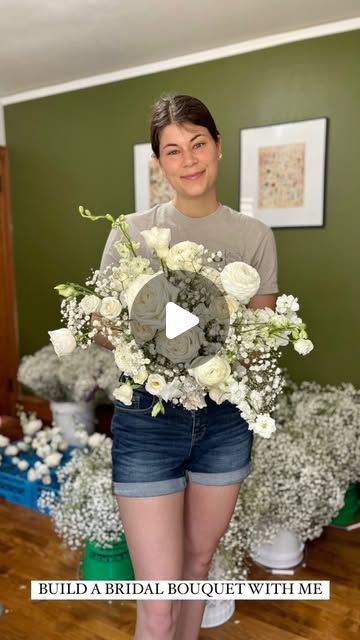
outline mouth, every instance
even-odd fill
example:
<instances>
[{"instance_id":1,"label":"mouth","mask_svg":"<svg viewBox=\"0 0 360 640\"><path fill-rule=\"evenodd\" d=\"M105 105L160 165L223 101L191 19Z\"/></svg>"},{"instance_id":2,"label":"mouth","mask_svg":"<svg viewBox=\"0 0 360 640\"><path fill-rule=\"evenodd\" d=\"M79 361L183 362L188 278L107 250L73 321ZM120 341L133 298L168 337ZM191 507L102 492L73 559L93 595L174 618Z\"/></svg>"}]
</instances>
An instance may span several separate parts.
<instances>
[{"instance_id":1,"label":"mouth","mask_svg":"<svg viewBox=\"0 0 360 640\"><path fill-rule=\"evenodd\" d=\"M195 180L202 176L205 172L205 170L202 171L188 176L182 176L183 179L190 180Z\"/></svg>"}]
</instances>

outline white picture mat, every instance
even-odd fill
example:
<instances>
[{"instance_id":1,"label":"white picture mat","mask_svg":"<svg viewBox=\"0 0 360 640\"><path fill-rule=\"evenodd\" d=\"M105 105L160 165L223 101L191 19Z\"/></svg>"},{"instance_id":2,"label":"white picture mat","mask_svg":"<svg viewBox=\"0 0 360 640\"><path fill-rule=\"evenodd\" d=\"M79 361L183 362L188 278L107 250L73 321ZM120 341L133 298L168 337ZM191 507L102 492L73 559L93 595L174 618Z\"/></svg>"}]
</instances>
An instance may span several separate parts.
<instances>
[{"instance_id":1,"label":"white picture mat","mask_svg":"<svg viewBox=\"0 0 360 640\"><path fill-rule=\"evenodd\" d=\"M318 118L312 120L246 129L240 131L241 172L240 181L240 210L252 215L272 227L309 226L323 226L324 191L327 118ZM305 143L305 152L304 183L305 187L303 207L264 209L258 209L258 186L259 182L258 169L258 148L266 146Z\"/></svg>"},{"instance_id":2,"label":"white picture mat","mask_svg":"<svg viewBox=\"0 0 360 640\"><path fill-rule=\"evenodd\" d=\"M150 196L149 189L150 184L149 175L149 163L152 153L151 143L134 144L134 177L135 199L135 210L136 212L148 209L149 207Z\"/></svg>"}]
</instances>

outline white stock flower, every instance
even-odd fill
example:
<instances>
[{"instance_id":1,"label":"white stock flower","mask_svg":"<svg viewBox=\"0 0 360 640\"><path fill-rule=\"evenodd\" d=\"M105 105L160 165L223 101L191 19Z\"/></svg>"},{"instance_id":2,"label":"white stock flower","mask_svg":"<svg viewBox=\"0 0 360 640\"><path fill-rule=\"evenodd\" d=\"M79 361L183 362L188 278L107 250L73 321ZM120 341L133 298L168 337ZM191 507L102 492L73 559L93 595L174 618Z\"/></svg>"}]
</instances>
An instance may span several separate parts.
<instances>
[{"instance_id":1,"label":"white stock flower","mask_svg":"<svg viewBox=\"0 0 360 640\"><path fill-rule=\"evenodd\" d=\"M131 319L137 320L138 322L154 329L164 328L165 324L166 306L167 302L175 302L179 292L177 288L162 275L162 272L158 272L152 275L144 274L137 277L135 281L130 285L126 292L126 299Z\"/></svg>"},{"instance_id":2,"label":"white stock flower","mask_svg":"<svg viewBox=\"0 0 360 640\"><path fill-rule=\"evenodd\" d=\"M260 276L256 269L244 262L236 261L226 265L220 273L222 284L226 292L234 296L241 304L247 304L251 298L255 295L259 288L260 284Z\"/></svg>"},{"instance_id":3,"label":"white stock flower","mask_svg":"<svg viewBox=\"0 0 360 640\"><path fill-rule=\"evenodd\" d=\"M58 465L63 457L61 453L57 452L54 452L49 455L46 456L44 462L48 467L54 467Z\"/></svg>"},{"instance_id":4,"label":"white stock flower","mask_svg":"<svg viewBox=\"0 0 360 640\"><path fill-rule=\"evenodd\" d=\"M231 366L225 357L217 355L214 356L204 361L204 357L201 356L197 358L191 363L191 367L188 371L195 379L200 386L209 387L218 385L225 382L229 377L231 373Z\"/></svg>"},{"instance_id":5,"label":"white stock flower","mask_svg":"<svg viewBox=\"0 0 360 640\"><path fill-rule=\"evenodd\" d=\"M276 424L274 419L269 416L269 414L263 414L256 417L255 421L249 423L249 429L255 431L253 432L265 438L270 438L272 433L276 430Z\"/></svg>"},{"instance_id":6,"label":"white stock flower","mask_svg":"<svg viewBox=\"0 0 360 640\"><path fill-rule=\"evenodd\" d=\"M125 404L130 406L132 404L133 390L131 386L131 385L124 383L119 387L115 389L114 388L113 394L116 399L119 400Z\"/></svg>"},{"instance_id":7,"label":"white stock flower","mask_svg":"<svg viewBox=\"0 0 360 640\"><path fill-rule=\"evenodd\" d=\"M105 434L102 434L98 432L94 432L88 439L88 445L92 448L96 448L100 446L104 441L106 437Z\"/></svg>"},{"instance_id":8,"label":"white stock flower","mask_svg":"<svg viewBox=\"0 0 360 640\"><path fill-rule=\"evenodd\" d=\"M80 308L85 312L85 314L89 315L96 312L98 308L101 301L101 300L98 296L94 295L85 295L82 299L79 304Z\"/></svg>"},{"instance_id":9,"label":"white stock flower","mask_svg":"<svg viewBox=\"0 0 360 640\"><path fill-rule=\"evenodd\" d=\"M102 316L110 320L112 320L118 317L122 309L122 305L118 299L111 296L107 296L102 299L99 311Z\"/></svg>"},{"instance_id":10,"label":"white stock flower","mask_svg":"<svg viewBox=\"0 0 360 640\"><path fill-rule=\"evenodd\" d=\"M200 327L196 326L173 339L166 338L166 332L164 331L159 332L156 337L156 348L157 352L164 356L174 363L187 362L193 359L198 353L205 334Z\"/></svg>"},{"instance_id":11,"label":"white stock flower","mask_svg":"<svg viewBox=\"0 0 360 640\"><path fill-rule=\"evenodd\" d=\"M4 447L8 445L10 441L11 440L7 437L1 434L0 435L0 447Z\"/></svg>"},{"instance_id":12,"label":"white stock flower","mask_svg":"<svg viewBox=\"0 0 360 640\"><path fill-rule=\"evenodd\" d=\"M306 355L312 351L314 347L313 343L308 339L300 338L294 342L294 349L301 355Z\"/></svg>"},{"instance_id":13,"label":"white stock flower","mask_svg":"<svg viewBox=\"0 0 360 640\"><path fill-rule=\"evenodd\" d=\"M143 384L146 380L148 376L148 373L145 366L141 366L133 375L133 379L136 384Z\"/></svg>"},{"instance_id":14,"label":"white stock flower","mask_svg":"<svg viewBox=\"0 0 360 640\"><path fill-rule=\"evenodd\" d=\"M197 272L201 270L203 260L204 246L195 242L187 241L182 241L172 246L164 258L169 269L174 270L183 270Z\"/></svg>"},{"instance_id":15,"label":"white stock flower","mask_svg":"<svg viewBox=\"0 0 360 640\"><path fill-rule=\"evenodd\" d=\"M164 258L167 254L169 249L169 245L171 236L171 230L168 228L159 228L155 226L149 230L145 230L140 232L144 238L147 245L151 250L154 250L159 258Z\"/></svg>"},{"instance_id":16,"label":"white stock flower","mask_svg":"<svg viewBox=\"0 0 360 640\"><path fill-rule=\"evenodd\" d=\"M48 332L55 351L59 358L71 354L75 350L76 346L76 341L74 336L68 328L62 328L57 330L49 331Z\"/></svg>"}]
</instances>

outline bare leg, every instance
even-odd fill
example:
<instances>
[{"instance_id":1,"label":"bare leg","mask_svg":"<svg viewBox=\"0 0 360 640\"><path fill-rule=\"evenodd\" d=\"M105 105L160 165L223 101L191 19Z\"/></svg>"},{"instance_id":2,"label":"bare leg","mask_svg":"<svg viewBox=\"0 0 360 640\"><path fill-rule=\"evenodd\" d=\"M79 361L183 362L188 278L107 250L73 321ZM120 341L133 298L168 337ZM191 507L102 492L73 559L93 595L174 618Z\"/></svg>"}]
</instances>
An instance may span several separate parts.
<instances>
[{"instance_id":1,"label":"bare leg","mask_svg":"<svg viewBox=\"0 0 360 640\"><path fill-rule=\"evenodd\" d=\"M133 497L117 496L119 510L135 574L136 580L180 580L182 576L183 558L183 518L184 490L162 496L146 497ZM176 627L176 622L181 602L173 600L137 600L137 616L134 640L173 640Z\"/></svg>"},{"instance_id":2,"label":"bare leg","mask_svg":"<svg viewBox=\"0 0 360 640\"><path fill-rule=\"evenodd\" d=\"M189 482L185 490L184 517L185 521L184 542L184 560L183 579L192 580L207 580L212 557L216 550L219 540L226 531L234 510L240 487L240 483L223 486L212 486ZM205 600L182 600L176 630L175 640L198 640L200 628L206 602Z\"/></svg>"}]
</instances>

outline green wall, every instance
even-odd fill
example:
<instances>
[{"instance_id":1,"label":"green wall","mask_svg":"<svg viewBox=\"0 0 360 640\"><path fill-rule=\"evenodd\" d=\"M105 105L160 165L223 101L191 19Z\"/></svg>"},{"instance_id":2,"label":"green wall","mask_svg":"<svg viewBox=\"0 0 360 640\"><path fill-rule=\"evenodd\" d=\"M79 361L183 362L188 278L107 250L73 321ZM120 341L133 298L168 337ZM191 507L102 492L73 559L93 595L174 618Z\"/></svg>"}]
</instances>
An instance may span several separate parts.
<instances>
[{"instance_id":1,"label":"green wall","mask_svg":"<svg viewBox=\"0 0 360 640\"><path fill-rule=\"evenodd\" d=\"M204 101L213 113L224 142L218 189L218 200L236 209L239 205L239 128L325 116L329 118L326 194L326 222L324 228L275 229L278 250L280 290L298 296L309 333L317 348L305 358L286 351L282 360L295 380L316 380L322 383L349 381L360 387L358 326L359 310L359 265L360 197L359 180L360 30L304 41L146 76L7 106L5 110L6 134L9 151L15 260L21 355L32 352L48 342L47 330L60 327L60 300L51 288L64 280L81 281L97 266L110 228L105 221L89 223L77 213L78 204L84 204L97 213L128 213L134 211L133 144L149 141L148 122L152 103L165 91L195 95Z\"/></svg>"}]
</instances>

